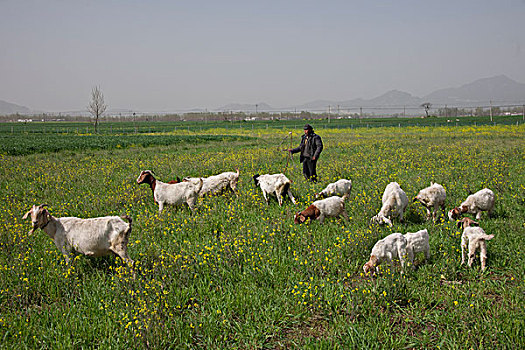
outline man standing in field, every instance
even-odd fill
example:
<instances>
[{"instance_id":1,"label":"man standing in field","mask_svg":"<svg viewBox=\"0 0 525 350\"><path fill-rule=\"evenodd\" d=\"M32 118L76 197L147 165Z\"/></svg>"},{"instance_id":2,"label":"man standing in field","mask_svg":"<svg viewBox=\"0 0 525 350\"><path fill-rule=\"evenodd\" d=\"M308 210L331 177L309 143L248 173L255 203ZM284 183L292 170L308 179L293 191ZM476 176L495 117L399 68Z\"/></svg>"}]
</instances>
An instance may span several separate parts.
<instances>
[{"instance_id":1,"label":"man standing in field","mask_svg":"<svg viewBox=\"0 0 525 350\"><path fill-rule=\"evenodd\" d=\"M323 149L323 144L320 136L314 133L313 127L309 124L304 125L304 135L302 135L301 142L298 148L290 149L288 150L291 154L300 152L300 162L303 163L303 174L308 181L317 182L316 164L320 154Z\"/></svg>"}]
</instances>

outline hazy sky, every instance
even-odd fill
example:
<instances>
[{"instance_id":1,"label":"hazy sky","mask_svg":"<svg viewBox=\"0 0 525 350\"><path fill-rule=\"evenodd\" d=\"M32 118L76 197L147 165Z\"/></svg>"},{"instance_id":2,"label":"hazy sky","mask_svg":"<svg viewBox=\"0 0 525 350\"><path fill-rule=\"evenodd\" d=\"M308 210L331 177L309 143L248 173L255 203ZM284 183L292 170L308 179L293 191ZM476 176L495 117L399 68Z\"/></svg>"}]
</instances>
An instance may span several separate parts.
<instances>
[{"instance_id":1,"label":"hazy sky","mask_svg":"<svg viewBox=\"0 0 525 350\"><path fill-rule=\"evenodd\" d=\"M168 111L198 107L214 109L229 103L267 103L275 107L285 107L318 99L341 100L375 97L395 88L421 97L439 88L459 86L477 79L502 74L525 84L525 0L465 0L317 1L297 0L221 1L47 0L0 0L0 99L39 110L58 111L86 109L92 86L99 85L110 108L128 108L140 111Z\"/></svg>"}]
</instances>

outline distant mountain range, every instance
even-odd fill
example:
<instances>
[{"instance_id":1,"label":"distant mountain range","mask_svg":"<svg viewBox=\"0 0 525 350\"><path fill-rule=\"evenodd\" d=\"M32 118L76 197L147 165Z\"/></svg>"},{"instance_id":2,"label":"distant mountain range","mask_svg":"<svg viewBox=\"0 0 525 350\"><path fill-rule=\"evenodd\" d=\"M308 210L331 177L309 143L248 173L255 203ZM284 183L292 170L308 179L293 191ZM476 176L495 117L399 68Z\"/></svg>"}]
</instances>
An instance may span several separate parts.
<instances>
[{"instance_id":1,"label":"distant mountain range","mask_svg":"<svg viewBox=\"0 0 525 350\"><path fill-rule=\"evenodd\" d=\"M488 106L492 100L494 105L515 104L525 104L525 84L517 82L503 75L480 79L456 88L448 88L437 90L423 97L418 97L399 90L392 90L372 99L355 99L339 101L335 100L317 100L300 105L281 108L274 108L263 102L258 103L258 111L307 111L326 112L330 106L332 112L339 110L354 112L358 112L360 108L371 110L381 110L385 113L401 112L403 108L420 110L419 106L424 103L429 102L436 108L445 106L454 107L467 107ZM252 112L256 109L254 104L230 104L216 110L223 111L245 111Z\"/></svg>"},{"instance_id":2,"label":"distant mountain range","mask_svg":"<svg viewBox=\"0 0 525 350\"><path fill-rule=\"evenodd\" d=\"M217 112L231 111L254 112L303 111L320 112L327 112L329 107L334 114L338 111L356 113L362 108L367 112L371 112L376 114L400 112L407 108L406 114L413 114L409 110L417 110L417 114L421 112L419 106L423 103L429 102L436 108L447 106L452 107L467 107L488 106L492 101L494 105L517 104L525 104L525 84L517 82L504 75L499 75L492 77L480 79L456 88L439 89L423 97L418 97L402 91L393 90L372 99L355 99L339 101L335 100L317 100L300 105L283 107L273 107L264 102L253 104L229 104L210 111ZM0 115L6 115L18 113L24 115L38 113L25 106L21 106L0 100ZM107 115L131 115L132 111L128 109L114 109L107 111ZM62 114L77 115L87 115L86 110L62 112ZM168 111L170 113L193 112L202 112L206 110L199 108L195 108L189 111ZM153 114L153 112L141 111L134 111L138 114ZM163 112L159 114L167 114L168 112Z\"/></svg>"},{"instance_id":3,"label":"distant mountain range","mask_svg":"<svg viewBox=\"0 0 525 350\"><path fill-rule=\"evenodd\" d=\"M0 115L7 115L19 113L20 114L29 114L32 112L31 111L28 107L22 106L4 101L0 99Z\"/></svg>"}]
</instances>

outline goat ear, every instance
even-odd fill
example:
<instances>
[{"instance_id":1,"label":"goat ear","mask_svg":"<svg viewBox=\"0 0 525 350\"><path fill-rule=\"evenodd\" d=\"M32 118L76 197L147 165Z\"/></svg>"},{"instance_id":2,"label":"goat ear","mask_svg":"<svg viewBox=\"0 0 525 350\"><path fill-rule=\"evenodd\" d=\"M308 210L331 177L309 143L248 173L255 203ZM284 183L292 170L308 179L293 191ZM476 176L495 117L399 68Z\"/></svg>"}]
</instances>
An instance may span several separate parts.
<instances>
[{"instance_id":1,"label":"goat ear","mask_svg":"<svg viewBox=\"0 0 525 350\"><path fill-rule=\"evenodd\" d=\"M457 228L461 228L462 224L463 224L463 220L457 221L457 225L456 223Z\"/></svg>"},{"instance_id":2,"label":"goat ear","mask_svg":"<svg viewBox=\"0 0 525 350\"><path fill-rule=\"evenodd\" d=\"M479 226L479 223L475 221L471 220L470 223L470 225L475 226Z\"/></svg>"},{"instance_id":3,"label":"goat ear","mask_svg":"<svg viewBox=\"0 0 525 350\"><path fill-rule=\"evenodd\" d=\"M181 181L181 180L177 175L176 179L179 184Z\"/></svg>"},{"instance_id":4,"label":"goat ear","mask_svg":"<svg viewBox=\"0 0 525 350\"><path fill-rule=\"evenodd\" d=\"M31 214L32 210L33 209L29 210L27 213L26 212L22 218L23 220L27 219L30 214Z\"/></svg>"}]
</instances>

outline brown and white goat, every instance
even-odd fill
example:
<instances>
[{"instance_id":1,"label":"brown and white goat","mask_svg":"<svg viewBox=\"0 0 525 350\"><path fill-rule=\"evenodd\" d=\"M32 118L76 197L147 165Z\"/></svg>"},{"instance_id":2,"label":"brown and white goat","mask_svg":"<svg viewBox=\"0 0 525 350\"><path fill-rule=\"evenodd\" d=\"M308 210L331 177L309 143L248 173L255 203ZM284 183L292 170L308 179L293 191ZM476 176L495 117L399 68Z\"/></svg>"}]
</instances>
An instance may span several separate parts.
<instances>
[{"instance_id":1,"label":"brown and white goat","mask_svg":"<svg viewBox=\"0 0 525 350\"><path fill-rule=\"evenodd\" d=\"M186 203L193 212L195 209L195 204L203 184L202 178L197 185L195 185L189 182L183 182L171 184L165 183L158 180L154 177L153 172L149 170L144 170L136 180L138 184L144 183L149 184L153 194L155 202L159 204L159 214L161 213L165 204L176 206Z\"/></svg>"},{"instance_id":2,"label":"brown and white goat","mask_svg":"<svg viewBox=\"0 0 525 350\"><path fill-rule=\"evenodd\" d=\"M346 193L343 197L334 196L321 200L315 201L308 207L304 210L295 214L294 221L295 224L299 224L304 223L307 219L314 220L319 220L320 223L323 223L326 217L338 217L341 215L348 220L349 218L347 213L344 207L344 202L348 196Z\"/></svg>"}]
</instances>

